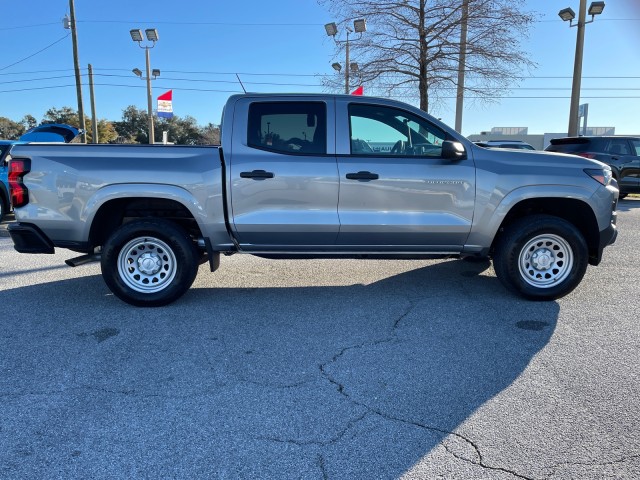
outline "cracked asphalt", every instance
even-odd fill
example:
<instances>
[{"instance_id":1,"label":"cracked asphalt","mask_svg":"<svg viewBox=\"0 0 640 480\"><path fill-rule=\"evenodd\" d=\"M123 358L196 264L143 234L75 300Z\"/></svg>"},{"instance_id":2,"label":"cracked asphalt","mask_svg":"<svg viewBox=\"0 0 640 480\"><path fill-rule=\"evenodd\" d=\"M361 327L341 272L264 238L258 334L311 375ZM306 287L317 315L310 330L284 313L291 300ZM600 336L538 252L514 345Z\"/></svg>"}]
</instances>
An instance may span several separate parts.
<instances>
[{"instance_id":1,"label":"cracked asphalt","mask_svg":"<svg viewBox=\"0 0 640 480\"><path fill-rule=\"evenodd\" d=\"M178 302L161 309L137 309L121 302L108 292L96 263L72 269L63 261L76 255L60 249L55 256L16 254L8 237L0 234L0 478L101 478L428 479L633 479L640 477L640 398L638 309L639 304L640 197L620 202L618 243L606 250L602 265L589 268L582 284L572 294L555 302L526 302L506 292L498 282L489 263L457 260L389 261L314 260L280 261L241 256L223 257L220 271L212 274L203 266L192 289Z\"/></svg>"}]
</instances>

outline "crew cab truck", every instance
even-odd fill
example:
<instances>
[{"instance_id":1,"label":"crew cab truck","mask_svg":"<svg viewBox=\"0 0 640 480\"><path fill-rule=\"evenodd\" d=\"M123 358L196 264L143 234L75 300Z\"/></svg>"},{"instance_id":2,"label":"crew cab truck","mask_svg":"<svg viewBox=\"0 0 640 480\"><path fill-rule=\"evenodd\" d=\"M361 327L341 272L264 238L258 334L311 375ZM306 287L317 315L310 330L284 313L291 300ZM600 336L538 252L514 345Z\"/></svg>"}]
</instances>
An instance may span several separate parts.
<instances>
[{"instance_id":1,"label":"crew cab truck","mask_svg":"<svg viewBox=\"0 0 640 480\"><path fill-rule=\"evenodd\" d=\"M546 153L485 149L477 146L423 111L389 99L342 95L242 94L229 97L222 115L221 146L33 144L12 147L9 178L17 222L8 227L16 250L23 253L53 253L56 248L65 248L84 254L66 262L71 265L99 259L104 280L112 292L123 301L140 306L162 306L179 298L192 286L200 264L208 261L211 272L218 268L220 255L240 253L282 258L334 256L403 258L430 255L491 257L499 280L509 289L531 299L556 299L576 288L589 265L599 264L605 246L615 242L618 192L607 165L581 157Z\"/></svg>"}]
</instances>

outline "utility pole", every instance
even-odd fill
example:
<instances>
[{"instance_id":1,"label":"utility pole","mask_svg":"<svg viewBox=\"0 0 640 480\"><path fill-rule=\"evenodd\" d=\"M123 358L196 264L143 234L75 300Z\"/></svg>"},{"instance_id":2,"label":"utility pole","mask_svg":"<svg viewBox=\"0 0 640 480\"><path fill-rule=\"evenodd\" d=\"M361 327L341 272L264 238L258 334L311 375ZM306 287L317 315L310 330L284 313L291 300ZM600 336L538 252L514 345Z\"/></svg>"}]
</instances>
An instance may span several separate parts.
<instances>
[{"instance_id":1,"label":"utility pole","mask_svg":"<svg viewBox=\"0 0 640 480\"><path fill-rule=\"evenodd\" d=\"M70 16L70 26L72 37L75 77L76 81L77 99L78 106L79 128L81 132L81 142L86 143L85 121L82 96L82 87L79 63L77 33L75 13L74 0L69 0Z\"/></svg>"},{"instance_id":2,"label":"utility pole","mask_svg":"<svg viewBox=\"0 0 640 480\"><path fill-rule=\"evenodd\" d=\"M577 34L573 76L572 89L568 130L568 136L573 137L578 136L578 126L579 121L578 114L580 95L584 45L584 38L586 15L586 0L580 0L577 28Z\"/></svg>"},{"instance_id":3,"label":"utility pole","mask_svg":"<svg viewBox=\"0 0 640 480\"><path fill-rule=\"evenodd\" d=\"M464 91L465 71L467 39L468 19L468 0L463 0L461 22L460 46L458 70L458 77L456 103L455 130L460 134L462 130L462 122L464 98Z\"/></svg>"},{"instance_id":4,"label":"utility pole","mask_svg":"<svg viewBox=\"0 0 640 480\"><path fill-rule=\"evenodd\" d=\"M92 65L88 64L89 83L90 91L90 98L92 129L92 133L93 143L99 143L97 124L97 120L95 104L94 87L93 78L93 74Z\"/></svg>"},{"instance_id":5,"label":"utility pole","mask_svg":"<svg viewBox=\"0 0 640 480\"><path fill-rule=\"evenodd\" d=\"M147 97L148 115L149 144L155 143L154 119L153 118L153 105L151 83L150 51L150 48L145 48L146 68Z\"/></svg>"}]
</instances>

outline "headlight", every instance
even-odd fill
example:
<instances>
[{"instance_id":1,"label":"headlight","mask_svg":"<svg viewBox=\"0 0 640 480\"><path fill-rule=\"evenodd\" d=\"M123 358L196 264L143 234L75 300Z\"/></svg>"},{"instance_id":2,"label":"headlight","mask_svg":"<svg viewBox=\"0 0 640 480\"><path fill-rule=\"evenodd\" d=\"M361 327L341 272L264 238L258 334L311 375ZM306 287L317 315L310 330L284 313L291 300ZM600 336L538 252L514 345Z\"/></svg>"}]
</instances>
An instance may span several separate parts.
<instances>
[{"instance_id":1,"label":"headlight","mask_svg":"<svg viewBox=\"0 0 640 480\"><path fill-rule=\"evenodd\" d=\"M592 178L601 184L605 186L609 185L611 181L612 177L612 173L610 168L602 168L600 169L584 169L584 172Z\"/></svg>"}]
</instances>

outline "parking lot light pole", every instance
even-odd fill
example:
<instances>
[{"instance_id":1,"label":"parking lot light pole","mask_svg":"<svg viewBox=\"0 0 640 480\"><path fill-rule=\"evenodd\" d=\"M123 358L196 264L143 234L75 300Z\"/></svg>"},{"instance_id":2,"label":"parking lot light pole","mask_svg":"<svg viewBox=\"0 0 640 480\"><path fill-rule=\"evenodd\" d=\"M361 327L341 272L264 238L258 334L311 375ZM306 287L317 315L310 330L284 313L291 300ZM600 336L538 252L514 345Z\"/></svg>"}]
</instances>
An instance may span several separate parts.
<instances>
[{"instance_id":1,"label":"parking lot light pole","mask_svg":"<svg viewBox=\"0 0 640 480\"><path fill-rule=\"evenodd\" d=\"M345 71L344 75L345 81L345 94L350 94L350 70L358 71L357 64L350 62L350 49L349 34L354 32L361 34L366 31L366 19L358 19L353 21L354 29L352 29L348 26L345 27L346 34L345 49ZM342 43L335 38L338 31L336 23L333 22L325 25L325 28L327 35L332 37L336 43ZM338 63L333 63L332 66L337 72L340 72L342 66Z\"/></svg>"},{"instance_id":2,"label":"parking lot light pole","mask_svg":"<svg viewBox=\"0 0 640 480\"><path fill-rule=\"evenodd\" d=\"M147 40L153 43L150 45L142 45L143 38L142 35L142 31L138 29L133 29L129 31L133 42L137 42L140 47L145 49L146 71L147 98L148 114L148 126L149 144L154 144L154 132L153 109L152 100L151 77L152 72L150 65L150 49L154 47L159 38L156 29L146 29L145 32ZM141 78L141 72L137 69L133 69L134 73ZM159 76L159 70L153 70L154 74L157 72Z\"/></svg>"},{"instance_id":3,"label":"parking lot light pole","mask_svg":"<svg viewBox=\"0 0 640 480\"><path fill-rule=\"evenodd\" d=\"M605 6L605 1L595 1L591 3L588 12L592 20L586 21L586 0L580 0L580 4L578 16L578 22L574 25L575 13L571 8L562 9L558 14L562 20L570 22L570 27L577 26L577 34L572 87L568 132L568 136L577 136L578 134L580 91L581 84L584 42L584 29L586 24L593 22L595 16L601 14Z\"/></svg>"}]
</instances>

